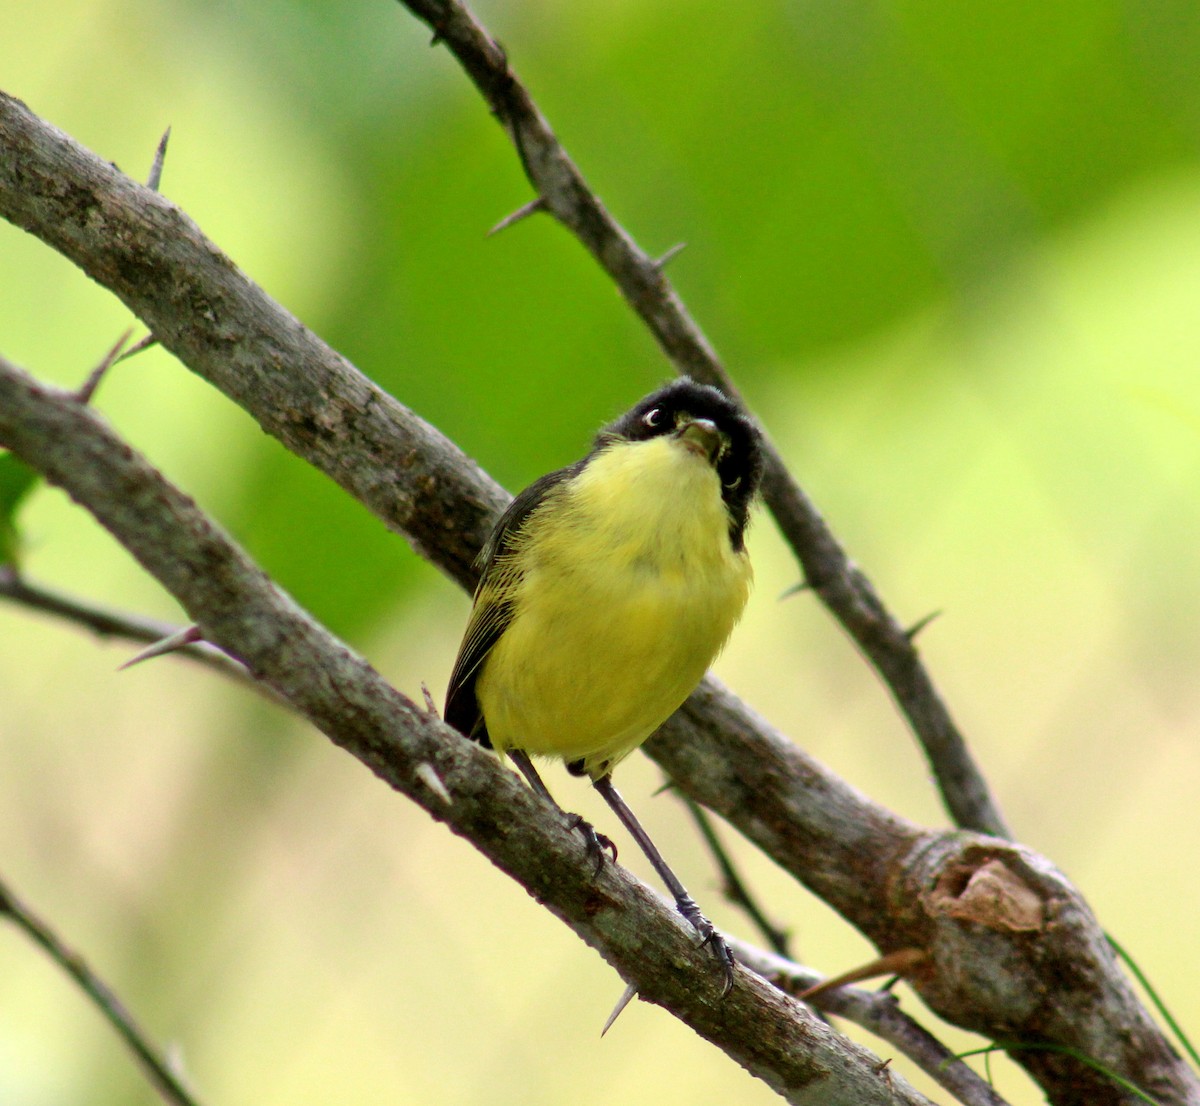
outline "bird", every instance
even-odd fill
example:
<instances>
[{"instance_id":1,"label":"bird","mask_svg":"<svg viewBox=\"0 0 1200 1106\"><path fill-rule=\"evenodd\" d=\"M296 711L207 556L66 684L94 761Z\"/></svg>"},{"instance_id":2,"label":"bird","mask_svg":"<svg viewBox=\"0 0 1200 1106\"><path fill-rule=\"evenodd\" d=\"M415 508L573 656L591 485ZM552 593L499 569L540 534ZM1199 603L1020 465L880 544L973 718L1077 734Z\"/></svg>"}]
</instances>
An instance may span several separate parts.
<instances>
[{"instance_id":1,"label":"bird","mask_svg":"<svg viewBox=\"0 0 1200 1106\"><path fill-rule=\"evenodd\" d=\"M667 720L693 691L728 639L747 602L753 576L744 536L764 465L759 430L733 400L713 387L682 377L654 391L600 431L584 458L537 480L515 497L494 527L479 556L479 579L460 649L450 677L443 716L460 733L510 759L535 791L559 810L572 828L580 830L599 871L615 844L581 818L558 807L531 758L558 758L575 775L586 776L641 848L673 896L677 908L724 968L726 994L733 982L733 960L727 944L697 906L612 783L612 770Z\"/></svg>"}]
</instances>

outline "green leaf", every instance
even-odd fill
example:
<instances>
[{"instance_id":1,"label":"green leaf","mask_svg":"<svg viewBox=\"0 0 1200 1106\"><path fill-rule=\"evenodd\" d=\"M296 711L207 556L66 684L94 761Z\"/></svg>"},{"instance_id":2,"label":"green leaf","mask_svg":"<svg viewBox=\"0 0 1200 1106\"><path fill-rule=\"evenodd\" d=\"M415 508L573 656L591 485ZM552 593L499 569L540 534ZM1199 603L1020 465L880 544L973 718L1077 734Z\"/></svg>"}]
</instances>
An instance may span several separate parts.
<instances>
[{"instance_id":1,"label":"green leaf","mask_svg":"<svg viewBox=\"0 0 1200 1106\"><path fill-rule=\"evenodd\" d=\"M22 502L38 481L39 474L8 452L0 454L0 565L15 565L19 553L20 536L16 523L16 515Z\"/></svg>"}]
</instances>

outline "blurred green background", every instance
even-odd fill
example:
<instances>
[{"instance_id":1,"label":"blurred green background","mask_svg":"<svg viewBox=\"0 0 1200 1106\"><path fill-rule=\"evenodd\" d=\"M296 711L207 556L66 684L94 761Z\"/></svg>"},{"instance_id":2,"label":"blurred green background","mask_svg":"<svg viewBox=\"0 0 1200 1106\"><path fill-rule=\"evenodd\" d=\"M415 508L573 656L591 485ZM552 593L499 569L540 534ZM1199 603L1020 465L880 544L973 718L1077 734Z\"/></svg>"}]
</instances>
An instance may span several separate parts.
<instances>
[{"instance_id":1,"label":"blurred green background","mask_svg":"<svg viewBox=\"0 0 1200 1106\"><path fill-rule=\"evenodd\" d=\"M478 6L594 188L649 252L688 242L669 273L809 492L900 619L944 613L921 637L923 652L1020 838L1056 860L1148 972L1184 1024L1200 1034L1200 963L1192 943L1200 901L1191 861L1200 842L1200 571L1200 10L1192 0L752 3L548 0ZM770 1092L657 1009L634 1004L602 1043L597 1034L622 985L597 957L480 858L311 731L221 680L174 659L115 674L132 650L0 605L0 871L107 977L156 1037L178 1051L206 1104L775 1102ZM162 190L278 300L513 489L581 454L593 431L670 373L651 341L583 250L543 217L486 240L486 229L531 197L510 147L450 56L396 3L5 0L0 86L132 176L145 178L159 134L173 127ZM370 516L159 350L118 367L96 401L116 426L241 539L281 583L410 694L444 688L468 600ZM881 802L925 824L945 824L923 763L881 688L810 595L777 600L798 574L765 516L752 533L758 590L717 672L794 740ZM0 928L0 1102L29 1106L158 1102L112 1035L54 968L13 931ZM36 241L0 225L0 350L36 375L77 383L131 320L121 305ZM22 515L27 575L111 606L178 619L173 603L65 496L40 489ZM832 974L868 958L867 947L821 905L744 847L746 872L806 961ZM723 904L701 846L650 762L634 757L620 784L706 910L739 935L749 928ZM1016 1068L994 1064L1000 1092L1016 1104L1041 1100ZM605 821L583 786L549 770L563 803Z\"/></svg>"}]
</instances>

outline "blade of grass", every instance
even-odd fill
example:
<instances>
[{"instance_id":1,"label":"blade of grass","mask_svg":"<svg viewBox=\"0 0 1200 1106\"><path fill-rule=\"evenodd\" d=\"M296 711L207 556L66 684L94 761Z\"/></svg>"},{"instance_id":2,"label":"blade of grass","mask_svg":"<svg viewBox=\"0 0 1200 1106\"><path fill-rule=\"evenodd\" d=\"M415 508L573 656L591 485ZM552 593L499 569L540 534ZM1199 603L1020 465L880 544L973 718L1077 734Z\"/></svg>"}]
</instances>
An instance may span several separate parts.
<instances>
[{"instance_id":1,"label":"blade of grass","mask_svg":"<svg viewBox=\"0 0 1200 1106\"><path fill-rule=\"evenodd\" d=\"M1173 1016L1149 980L1129 953L1110 934L1106 933L1106 938L1118 956L1123 962L1150 999L1152 1003L1196 1066L1200 1070L1200 1056L1185 1032Z\"/></svg>"}]
</instances>

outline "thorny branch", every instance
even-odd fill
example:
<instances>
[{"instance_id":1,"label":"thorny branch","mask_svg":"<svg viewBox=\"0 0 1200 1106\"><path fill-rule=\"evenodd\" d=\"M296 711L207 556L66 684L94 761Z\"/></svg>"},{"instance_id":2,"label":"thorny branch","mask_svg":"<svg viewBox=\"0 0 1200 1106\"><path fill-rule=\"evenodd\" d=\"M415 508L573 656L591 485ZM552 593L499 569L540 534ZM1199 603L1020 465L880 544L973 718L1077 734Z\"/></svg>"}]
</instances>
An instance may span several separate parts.
<instances>
[{"instance_id":1,"label":"thorny branch","mask_svg":"<svg viewBox=\"0 0 1200 1106\"><path fill-rule=\"evenodd\" d=\"M454 0L400 0L434 30L434 43L444 43L464 69L512 140L537 198L517 214L547 210L579 239L616 284L624 298L645 323L679 372L738 395L716 352L685 307L663 272L663 259L650 258L610 214L586 182L509 63L506 52L465 5ZM763 496L800 563L806 580L879 673L926 752L946 806L956 825L1001 837L1009 836L999 808L918 654L911 633L886 609L866 575L852 562L811 501L792 478L768 437Z\"/></svg>"},{"instance_id":2,"label":"thorny branch","mask_svg":"<svg viewBox=\"0 0 1200 1106\"><path fill-rule=\"evenodd\" d=\"M816 1002L818 1008L859 1025L900 1050L967 1106L1004 1106L1003 1102L985 1083L909 1016L903 1013L891 994L842 988ZM767 921L736 873L704 809L687 796L684 801L709 843L727 882L727 894L748 912L773 949L769 952L731 938L737 960L794 996L821 980L820 973L800 966L785 955L786 934ZM177 628L169 624L106 609L32 585L19 578L10 566L0 566L0 596L52 615L101 636L142 643L157 642L177 635ZM78 981L125 1038L140 1042L133 1046L139 1056L150 1055L153 1069L166 1066L110 990L90 976L81 960L56 941L49 927L39 921L0 883L0 915L6 911ZM215 648L205 644L180 647L175 653L243 681L247 671ZM291 706L272 693L271 698L285 706Z\"/></svg>"},{"instance_id":3,"label":"thorny branch","mask_svg":"<svg viewBox=\"0 0 1200 1106\"><path fill-rule=\"evenodd\" d=\"M841 988L816 1002L818 1008L858 1024L899 1050L955 1095L964 1106L1003 1106L1003 1102L985 1083L909 1016L902 1013L892 995ZM698 823L723 872L730 898L747 910L774 950L770 953L735 939L732 943L738 960L795 996L821 979L819 973L796 964L781 951L787 936L764 918L742 883L702 807L685 796L686 805ZM0 566L0 595L104 636L136 642L152 642L175 636L177 628L156 621L105 609L21 581L10 566ZM134 1049L140 1054L157 1055L109 989L95 984L85 975L81 985L126 1037L143 1042ZM179 655L213 667L216 671L244 679L246 670L209 645L178 648ZM51 937L37 940L78 979L79 958L63 952ZM6 902L14 904L9 913L33 933L32 913L16 908L16 899L0 885L0 914ZM36 927L37 932L50 934L44 922Z\"/></svg>"},{"instance_id":4,"label":"thorny branch","mask_svg":"<svg viewBox=\"0 0 1200 1106\"><path fill-rule=\"evenodd\" d=\"M100 606L31 582L19 574L12 565L0 565L0 597L30 609L52 615L86 629L98 636L151 644L176 634L179 628L169 623ZM225 654L205 643L197 643L181 647L180 651L222 674L243 681L248 681L246 670Z\"/></svg>"},{"instance_id":5,"label":"thorny branch","mask_svg":"<svg viewBox=\"0 0 1200 1106\"><path fill-rule=\"evenodd\" d=\"M647 748L683 790L711 807L860 928L884 952L916 947L927 953L913 985L938 1013L994 1038L1068 1046L1135 1080L1165 1105L1200 1101L1195 1075L1178 1061L1133 995L1085 903L1054 867L1028 850L968 834L931 833L895 817L830 775L716 684L708 680ZM70 393L24 416L0 395L0 437L23 435L26 460L70 488L117 535L180 600L210 640L240 657L328 734L511 872L638 985L641 996L667 1006L705 1035L771 1081L812 1088L811 1026L794 1038L792 1008L778 1008L742 974L730 1000L714 1013L707 989L696 990L694 950L674 917L617 868L595 885L577 847L505 773L390 689L357 658L329 638L222 541L196 543L212 524L187 514L188 544L153 544L154 532L185 507L155 483L153 470L112 468L131 460L124 446L71 462L53 460L54 451L94 443L95 426L56 425L51 413L93 418ZM331 351L241 274L178 208L97 158L8 97L0 96L0 213L56 248L124 300L172 353L253 415L265 429L347 488L455 578L469 585L471 560L504 496L460 451ZM1121 1102L1110 1084L1067 1055L1021 1051L1019 1058L1060 1104ZM677 994L657 971L687 964L689 985ZM613 938L625 919L637 927L637 954ZM822 1102L870 1102L848 1084ZM770 1039L739 1037L737 1026L772 1027ZM580 917L576 896L605 906ZM455 798L446 809L429 773ZM136 519L106 517L109 511L138 511Z\"/></svg>"},{"instance_id":6,"label":"thorny branch","mask_svg":"<svg viewBox=\"0 0 1200 1106\"><path fill-rule=\"evenodd\" d=\"M958 1059L935 1037L900 1009L898 1001L890 992L843 987L825 994L814 1005L823 1012L849 1020L890 1044L915 1063L966 1106L1006 1106L1005 1101L963 1061ZM790 994L798 994L821 981L819 974L779 955L733 940L730 947L739 961L775 983Z\"/></svg>"},{"instance_id":7,"label":"thorny branch","mask_svg":"<svg viewBox=\"0 0 1200 1106\"><path fill-rule=\"evenodd\" d=\"M49 926L21 901L4 881L0 878L0 918L6 918L36 944L74 981L131 1050L151 1081L164 1099L179 1106L197 1106L197 1102L166 1058L151 1041L113 991L88 965L80 956L66 945Z\"/></svg>"},{"instance_id":8,"label":"thorny branch","mask_svg":"<svg viewBox=\"0 0 1200 1106\"><path fill-rule=\"evenodd\" d=\"M833 1106L923 1106L927 1101L898 1077L882 1080L872 1055L839 1036L801 1005L750 972L738 971L731 994L722 998L722 980L682 919L647 888L614 863L598 874L582 842L553 807L521 784L498 760L395 691L364 661L301 610L196 506L71 394L39 383L0 358L0 442L89 510L185 608L210 642L243 659L251 672L331 738L389 783L472 843L602 954L645 999L662 1005L794 1103L813 1102L815 1093Z\"/></svg>"}]
</instances>

